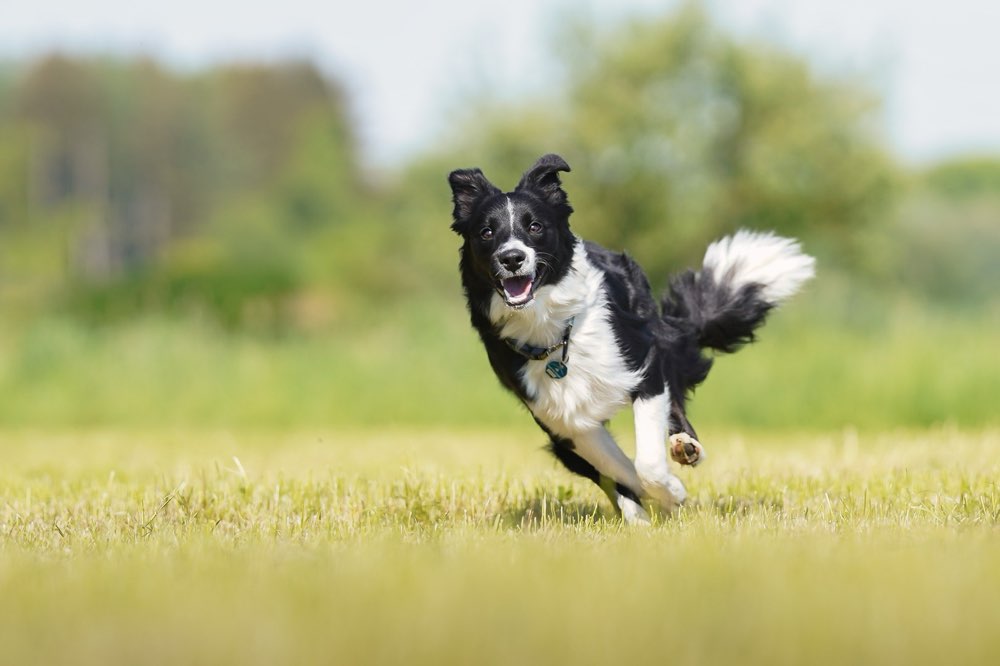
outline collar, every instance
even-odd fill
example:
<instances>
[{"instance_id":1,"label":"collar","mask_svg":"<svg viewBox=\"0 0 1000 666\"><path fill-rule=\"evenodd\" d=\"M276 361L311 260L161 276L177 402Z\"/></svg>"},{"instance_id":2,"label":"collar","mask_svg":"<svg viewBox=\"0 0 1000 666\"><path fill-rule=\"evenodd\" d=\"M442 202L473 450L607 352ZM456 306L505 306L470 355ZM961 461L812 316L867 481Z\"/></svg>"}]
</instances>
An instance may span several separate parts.
<instances>
[{"instance_id":1,"label":"collar","mask_svg":"<svg viewBox=\"0 0 1000 666\"><path fill-rule=\"evenodd\" d=\"M561 347L563 348L562 360L564 364L568 358L568 349L571 332L575 321L575 315L568 320L561 341L548 347L540 347L518 342L514 339L510 338L502 338L503 342L514 351L520 355L530 360L544 360L553 352Z\"/></svg>"}]
</instances>

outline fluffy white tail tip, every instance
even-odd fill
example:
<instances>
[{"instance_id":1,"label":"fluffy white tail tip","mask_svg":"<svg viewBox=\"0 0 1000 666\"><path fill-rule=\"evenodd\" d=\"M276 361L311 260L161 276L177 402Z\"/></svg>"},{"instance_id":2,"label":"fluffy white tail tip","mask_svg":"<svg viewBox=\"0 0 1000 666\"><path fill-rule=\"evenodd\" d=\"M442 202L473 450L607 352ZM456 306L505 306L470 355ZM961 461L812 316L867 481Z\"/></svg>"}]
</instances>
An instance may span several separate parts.
<instances>
[{"instance_id":1,"label":"fluffy white tail tip","mask_svg":"<svg viewBox=\"0 0 1000 666\"><path fill-rule=\"evenodd\" d=\"M802 252L800 244L796 240L778 236L772 233L741 230L732 235L719 240L711 244L706 251L703 264L706 270L710 271L717 282L727 281L736 288L752 283L759 284L762 289L762 297L770 303L778 304L798 291L802 284L815 275L815 259Z\"/></svg>"}]
</instances>

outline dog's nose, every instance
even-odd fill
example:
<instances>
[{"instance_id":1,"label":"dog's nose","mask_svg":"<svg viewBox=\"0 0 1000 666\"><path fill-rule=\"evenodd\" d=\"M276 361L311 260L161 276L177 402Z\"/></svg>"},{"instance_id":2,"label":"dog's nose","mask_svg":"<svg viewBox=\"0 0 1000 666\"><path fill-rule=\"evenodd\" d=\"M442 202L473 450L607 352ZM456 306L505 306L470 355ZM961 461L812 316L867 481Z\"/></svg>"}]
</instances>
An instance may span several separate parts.
<instances>
[{"instance_id":1,"label":"dog's nose","mask_svg":"<svg viewBox=\"0 0 1000 666\"><path fill-rule=\"evenodd\" d=\"M522 265L526 258L526 254L523 250L512 248L497 256L499 261L509 272L516 272Z\"/></svg>"}]
</instances>

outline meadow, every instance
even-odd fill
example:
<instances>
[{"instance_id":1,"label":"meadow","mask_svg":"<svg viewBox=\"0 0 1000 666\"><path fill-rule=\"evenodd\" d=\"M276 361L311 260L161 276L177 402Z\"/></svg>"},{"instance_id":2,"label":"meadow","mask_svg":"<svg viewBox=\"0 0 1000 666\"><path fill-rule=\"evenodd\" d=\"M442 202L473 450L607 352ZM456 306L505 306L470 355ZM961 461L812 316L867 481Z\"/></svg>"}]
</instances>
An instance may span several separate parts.
<instances>
[{"instance_id":1,"label":"meadow","mask_svg":"<svg viewBox=\"0 0 1000 666\"><path fill-rule=\"evenodd\" d=\"M560 84L509 106L473 87L422 152L386 171L371 170L350 87L309 61L220 63L194 73L148 57L55 55L0 66L0 664L566 663L787 664L1000 663L995 592L1000 586L999 300L1000 161L975 155L909 167L886 147L876 90L856 76L834 76L790 53L728 35L694 2L672 14L609 26L568 22ZM557 466L529 417L498 385L468 322L455 272L458 239L449 231L448 171L479 164L506 188L545 150L567 156L574 229L584 237L634 253L655 286L702 255L707 242L743 226L794 236L819 259L819 278L768 323L751 349L719 360L688 411L710 456L700 468L680 470L691 501L646 529L625 528L597 489ZM627 412L611 424L628 451L632 431Z\"/></svg>"},{"instance_id":2,"label":"meadow","mask_svg":"<svg viewBox=\"0 0 1000 666\"><path fill-rule=\"evenodd\" d=\"M1000 431L941 428L867 435L850 430L829 434L702 431L711 458L700 468L681 470L692 499L680 513L643 530L623 527L597 489L564 473L543 451L537 432L517 426L504 432L418 429L280 431L6 430L0 485L0 661L13 664L184 663L597 663L656 660L674 663L995 663L1000 657L994 596L1000 582Z\"/></svg>"},{"instance_id":3,"label":"meadow","mask_svg":"<svg viewBox=\"0 0 1000 666\"><path fill-rule=\"evenodd\" d=\"M864 307L828 292L820 299L804 297L770 323L752 349L720 359L690 411L710 455L704 466L680 471L692 497L681 512L646 529L627 529L595 487L566 473L543 449L544 438L494 380L458 301L369 314L367 322L315 335L225 332L204 322L153 317L106 327L51 316L0 330L0 663L240 663L588 663L658 659L678 663L995 663L1000 657L993 592L1000 583L1000 433L995 429L1000 361L984 347L991 314L969 316L923 309ZM628 412L612 424L627 451L632 445Z\"/></svg>"},{"instance_id":4,"label":"meadow","mask_svg":"<svg viewBox=\"0 0 1000 666\"><path fill-rule=\"evenodd\" d=\"M226 331L208 321L150 316L112 325L85 324L66 317L50 316L18 325L0 323L0 428L45 426L71 428L192 426L202 428L448 428L503 429L528 419L495 381L456 288L446 301L423 298L348 315L321 332L283 334ZM951 423L980 428L997 424L996 396L1000 394L1000 356L992 349L987 331L1000 329L1000 309L986 307L974 312L909 306L903 300L877 300L827 280L772 317L751 349L718 358L708 381L697 390L691 408L695 426L824 431L852 427L875 432L900 426L915 428Z\"/></svg>"}]
</instances>

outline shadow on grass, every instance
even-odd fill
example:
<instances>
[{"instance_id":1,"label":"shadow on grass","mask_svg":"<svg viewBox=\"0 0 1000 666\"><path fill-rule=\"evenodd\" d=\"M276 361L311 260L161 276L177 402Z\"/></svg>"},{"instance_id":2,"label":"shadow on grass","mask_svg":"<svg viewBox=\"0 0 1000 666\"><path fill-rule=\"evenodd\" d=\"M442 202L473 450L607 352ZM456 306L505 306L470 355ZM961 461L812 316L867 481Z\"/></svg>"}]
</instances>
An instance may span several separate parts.
<instances>
[{"instance_id":1,"label":"shadow on grass","mask_svg":"<svg viewBox=\"0 0 1000 666\"><path fill-rule=\"evenodd\" d=\"M715 514L722 518L733 517L740 517L753 513L765 513L770 515L779 514L784 511L784 501L779 497L745 496L728 495L708 498L703 501L694 500L687 504L686 509L692 512L710 514Z\"/></svg>"},{"instance_id":2,"label":"shadow on grass","mask_svg":"<svg viewBox=\"0 0 1000 666\"><path fill-rule=\"evenodd\" d=\"M492 492L479 496L462 492L443 492L440 487L412 483L399 486L387 497L375 499L354 498L359 503L348 522L355 520L361 524L385 527L401 526L419 531L466 526L486 527L502 531L531 531L561 526L572 527L616 528L623 525L621 517L611 502L595 493L581 493L568 485L549 488L515 488ZM781 496L751 492L690 498L679 514L663 514L647 503L646 507L655 524L676 524L699 516L727 520L739 519L749 515L781 515L786 510Z\"/></svg>"},{"instance_id":3,"label":"shadow on grass","mask_svg":"<svg viewBox=\"0 0 1000 666\"><path fill-rule=\"evenodd\" d=\"M571 499L564 500L543 494L523 502L506 507L498 513L498 523L504 527L525 530L537 529L552 525L587 525L614 524L618 522L619 518L610 505Z\"/></svg>"},{"instance_id":4,"label":"shadow on grass","mask_svg":"<svg viewBox=\"0 0 1000 666\"><path fill-rule=\"evenodd\" d=\"M518 504L509 506L498 514L499 524L510 529L531 530L553 525L614 527L624 525L620 515L609 502L590 502L572 499L565 501L545 495L540 495ZM656 524L668 524L679 518L709 515L724 519L742 518L750 514L764 513L770 515L779 515L785 510L781 498L726 496L711 498L689 500L679 514L669 514L659 511L647 503L646 507Z\"/></svg>"}]
</instances>

